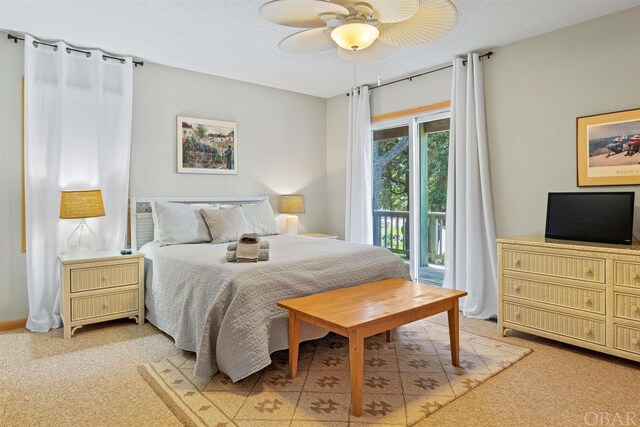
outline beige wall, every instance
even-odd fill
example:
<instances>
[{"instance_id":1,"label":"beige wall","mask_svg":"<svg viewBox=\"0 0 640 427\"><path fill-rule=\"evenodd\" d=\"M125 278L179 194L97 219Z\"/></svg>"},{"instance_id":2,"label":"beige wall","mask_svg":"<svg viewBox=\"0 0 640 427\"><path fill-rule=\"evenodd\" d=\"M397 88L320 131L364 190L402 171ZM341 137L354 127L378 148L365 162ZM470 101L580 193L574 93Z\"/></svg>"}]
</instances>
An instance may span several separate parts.
<instances>
[{"instance_id":1,"label":"beige wall","mask_svg":"<svg viewBox=\"0 0 640 427\"><path fill-rule=\"evenodd\" d=\"M496 53L485 62L485 85L491 172L497 233L501 237L520 234L544 234L547 193L551 191L581 191L576 185L575 135L576 117L587 115L640 107L640 7L632 9L492 50ZM327 116L328 198L328 225L333 233L343 234L347 135L346 122L341 111L346 109L346 96L329 99ZM413 80L373 90L371 101L372 115L383 114L450 99L451 68ZM614 191L638 190L638 186L605 188ZM635 234L640 236L640 221L636 221ZM328 163L332 157L344 168ZM640 194L636 193L636 204L640 206ZM590 190L604 190L601 186Z\"/></svg>"},{"instance_id":2,"label":"beige wall","mask_svg":"<svg viewBox=\"0 0 640 427\"><path fill-rule=\"evenodd\" d=\"M327 167L326 176L327 193L326 216L326 232L339 235L340 240L344 238L345 205L346 199L346 176L349 99L345 94L327 100L326 107L326 163Z\"/></svg>"},{"instance_id":3,"label":"beige wall","mask_svg":"<svg viewBox=\"0 0 640 427\"><path fill-rule=\"evenodd\" d=\"M450 100L451 96L452 68L446 68L414 79L410 81L405 81L379 88L374 87L371 93L371 115L375 116L384 114L413 108L444 101Z\"/></svg>"},{"instance_id":4,"label":"beige wall","mask_svg":"<svg viewBox=\"0 0 640 427\"><path fill-rule=\"evenodd\" d=\"M485 62L485 81L490 157L497 232L499 237L521 234L544 234L547 193L553 191L580 191L576 186L576 141L575 137L576 117L640 107L640 7L632 9L497 49L494 56ZM591 190L610 191L636 191L636 205L640 204L637 186L627 187L596 187ZM636 223L636 234L640 224Z\"/></svg>"},{"instance_id":5,"label":"beige wall","mask_svg":"<svg viewBox=\"0 0 640 427\"><path fill-rule=\"evenodd\" d=\"M13 320L26 317L27 311L26 272L26 257L21 251L21 212L22 116L22 89L23 51L22 46L16 46L6 38L6 34L0 32L0 321Z\"/></svg>"},{"instance_id":6,"label":"beige wall","mask_svg":"<svg viewBox=\"0 0 640 427\"><path fill-rule=\"evenodd\" d=\"M132 154L130 191L132 196L145 197L196 196L250 196L269 195L273 206L277 209L277 195L289 193L305 194L306 214L299 215L301 232L321 232L325 229L326 163L326 103L323 99L154 64L146 64L143 68L134 71ZM238 175L201 175L176 173L176 115L217 119L238 122ZM278 220L282 227L284 218L279 215Z\"/></svg>"},{"instance_id":7,"label":"beige wall","mask_svg":"<svg viewBox=\"0 0 640 427\"><path fill-rule=\"evenodd\" d=\"M134 70L133 120L130 194L141 197L168 196L241 196L270 195L272 204L277 207L277 195L294 192L306 195L307 213L300 215L300 232L325 231L326 169L326 103L323 99L148 63ZM23 47L7 41L5 34L0 33L0 231L0 321L24 318L28 312L26 287L25 256L21 252L21 126L21 80L23 72ZM238 122L239 172L237 176L176 174L176 114Z\"/></svg>"}]
</instances>

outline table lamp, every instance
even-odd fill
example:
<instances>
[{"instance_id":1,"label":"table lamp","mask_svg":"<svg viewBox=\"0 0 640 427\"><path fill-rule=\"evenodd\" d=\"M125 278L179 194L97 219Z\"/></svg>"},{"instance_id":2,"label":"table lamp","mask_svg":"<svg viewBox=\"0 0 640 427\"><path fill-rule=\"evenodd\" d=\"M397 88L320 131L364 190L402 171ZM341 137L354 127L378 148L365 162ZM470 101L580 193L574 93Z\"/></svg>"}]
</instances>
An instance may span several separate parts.
<instances>
[{"instance_id":1,"label":"table lamp","mask_svg":"<svg viewBox=\"0 0 640 427\"><path fill-rule=\"evenodd\" d=\"M298 219L297 215L290 215L292 214L305 213L304 195L283 195L280 197L279 208L279 212L288 214L285 220L285 233L291 235L298 235Z\"/></svg>"},{"instance_id":2,"label":"table lamp","mask_svg":"<svg viewBox=\"0 0 640 427\"><path fill-rule=\"evenodd\" d=\"M86 218L105 216L101 190L83 190L79 191L61 191L60 214L60 219L81 219L80 223L71 234L68 239L67 244L69 252L87 252L97 250L98 244L96 235L86 223Z\"/></svg>"}]
</instances>

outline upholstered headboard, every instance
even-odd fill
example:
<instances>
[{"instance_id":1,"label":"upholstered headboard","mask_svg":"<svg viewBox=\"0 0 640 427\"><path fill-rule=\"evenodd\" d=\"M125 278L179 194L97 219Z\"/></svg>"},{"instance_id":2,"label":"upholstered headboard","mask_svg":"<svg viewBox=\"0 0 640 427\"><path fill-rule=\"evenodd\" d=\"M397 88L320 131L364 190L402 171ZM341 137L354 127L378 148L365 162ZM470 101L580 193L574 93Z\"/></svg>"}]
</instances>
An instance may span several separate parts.
<instances>
[{"instance_id":1,"label":"upholstered headboard","mask_svg":"<svg viewBox=\"0 0 640 427\"><path fill-rule=\"evenodd\" d=\"M152 214L151 202L158 201L191 204L197 203L202 204L212 204L216 203L220 204L235 205L255 203L269 198L263 195L258 197L222 197L178 198L143 198L131 197L130 204L131 249L138 250L144 245L154 239L154 226Z\"/></svg>"}]
</instances>

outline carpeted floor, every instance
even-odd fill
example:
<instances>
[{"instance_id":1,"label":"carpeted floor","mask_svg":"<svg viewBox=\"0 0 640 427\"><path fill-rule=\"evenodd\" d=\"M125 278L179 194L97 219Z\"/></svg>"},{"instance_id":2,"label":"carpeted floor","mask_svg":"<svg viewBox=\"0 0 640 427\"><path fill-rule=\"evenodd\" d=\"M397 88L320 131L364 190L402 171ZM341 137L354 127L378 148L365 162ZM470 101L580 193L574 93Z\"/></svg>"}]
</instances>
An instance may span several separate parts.
<instances>
[{"instance_id":1,"label":"carpeted floor","mask_svg":"<svg viewBox=\"0 0 640 427\"><path fill-rule=\"evenodd\" d=\"M170 339L148 323L141 328L127 321L116 321L105 324L85 327L69 341L62 340L62 329L45 334L36 334L21 330L0 332L0 426L56 425L93 426L174 426L180 423L136 370L138 365L180 354ZM636 425L640 424L640 364L520 333L513 333L507 338L497 337L495 323L461 318L462 330L534 349L533 353L446 406L418 425L427 426L568 426L595 425L592 413L609 413L612 420L615 414L634 413ZM430 319L446 325L446 316L439 315Z\"/></svg>"},{"instance_id":2,"label":"carpeted floor","mask_svg":"<svg viewBox=\"0 0 640 427\"><path fill-rule=\"evenodd\" d=\"M384 333L366 338L364 345L364 359L362 416L358 417L351 414L351 384L349 372L349 343L347 338L332 333L319 340L307 341L300 346L298 375L294 380L288 377L289 361L287 350L274 352L270 366L236 383L232 383L228 376L221 373L206 379L193 376L196 355L191 353L141 365L138 370L175 414L188 425L199 426L236 425L240 427L277 426L313 427L320 422L336 427L370 424L400 427L415 425L449 403L481 385L484 381L519 362L532 350L466 332L460 332L460 367L452 366L448 327L424 319L393 330L394 342L387 342Z\"/></svg>"}]
</instances>

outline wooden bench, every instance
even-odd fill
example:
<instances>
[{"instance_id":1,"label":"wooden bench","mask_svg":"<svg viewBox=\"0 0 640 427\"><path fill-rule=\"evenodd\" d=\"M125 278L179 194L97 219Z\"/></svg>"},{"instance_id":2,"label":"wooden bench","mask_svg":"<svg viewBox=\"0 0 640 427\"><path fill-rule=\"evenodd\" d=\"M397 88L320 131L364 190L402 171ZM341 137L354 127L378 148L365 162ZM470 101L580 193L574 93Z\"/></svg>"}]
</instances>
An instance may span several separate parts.
<instances>
[{"instance_id":1,"label":"wooden bench","mask_svg":"<svg viewBox=\"0 0 640 427\"><path fill-rule=\"evenodd\" d=\"M300 320L334 332L349 338L352 411L355 416L362 416L362 407L364 344L364 338L383 332L387 332L387 340L391 341L392 329L448 310L448 316L452 362L453 366L459 366L459 298L465 296L467 292L452 290L430 285L420 284L402 279L389 279L278 302L278 306L289 310L289 370L291 378L295 378L297 374L300 333Z\"/></svg>"}]
</instances>

